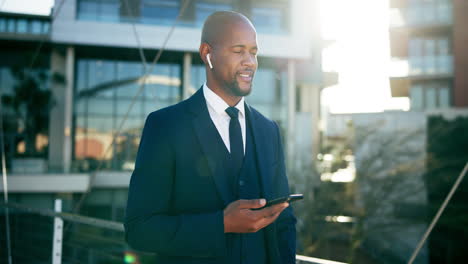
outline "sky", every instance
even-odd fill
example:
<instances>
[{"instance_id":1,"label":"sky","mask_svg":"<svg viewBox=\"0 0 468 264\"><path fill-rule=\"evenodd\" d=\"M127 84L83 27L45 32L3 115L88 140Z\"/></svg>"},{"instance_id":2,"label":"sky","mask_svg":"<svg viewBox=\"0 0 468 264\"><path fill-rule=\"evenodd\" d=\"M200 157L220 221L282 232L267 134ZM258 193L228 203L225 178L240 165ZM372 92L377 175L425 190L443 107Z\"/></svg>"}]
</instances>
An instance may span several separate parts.
<instances>
[{"instance_id":1,"label":"sky","mask_svg":"<svg viewBox=\"0 0 468 264\"><path fill-rule=\"evenodd\" d=\"M9 12L24 13L44 15L49 15L54 2L54 0L0 0L0 10L3 11Z\"/></svg>"},{"instance_id":2,"label":"sky","mask_svg":"<svg viewBox=\"0 0 468 264\"><path fill-rule=\"evenodd\" d=\"M320 0L321 27L322 37L336 41L323 51L323 70L333 70L339 72L339 81L338 85L324 89L322 93L322 104L325 104L330 112L335 113L378 112L386 110L408 109L409 103L407 98L392 99L390 94L389 77L390 56L388 23L389 5L388 0Z\"/></svg>"},{"instance_id":3,"label":"sky","mask_svg":"<svg viewBox=\"0 0 468 264\"><path fill-rule=\"evenodd\" d=\"M391 98L388 75L390 71L389 38L388 23L389 5L388 0L320 0L320 16L322 36L326 39L334 40L334 43L323 51L323 69L332 70L339 72L339 81L338 85L324 89L322 93L322 105L332 113L380 112L386 110L408 110L409 106L408 98ZM0 10L9 12L28 13L49 15L55 0L0 0Z\"/></svg>"}]
</instances>

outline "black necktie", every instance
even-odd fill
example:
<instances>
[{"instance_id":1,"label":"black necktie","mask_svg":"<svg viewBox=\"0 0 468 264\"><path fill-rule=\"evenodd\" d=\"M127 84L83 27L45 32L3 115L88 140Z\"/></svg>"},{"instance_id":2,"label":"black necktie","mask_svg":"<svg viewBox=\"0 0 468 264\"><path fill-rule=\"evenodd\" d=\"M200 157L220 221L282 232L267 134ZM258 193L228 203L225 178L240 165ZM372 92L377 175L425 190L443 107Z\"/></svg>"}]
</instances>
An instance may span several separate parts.
<instances>
[{"instance_id":1,"label":"black necktie","mask_svg":"<svg viewBox=\"0 0 468 264\"><path fill-rule=\"evenodd\" d=\"M230 151L231 159L233 167L233 171L235 172L235 176L237 173L240 169L242 165L244 155L242 135L240 124L238 119L238 115L239 111L236 107L228 107L225 111L231 118L229 125L229 129Z\"/></svg>"}]
</instances>

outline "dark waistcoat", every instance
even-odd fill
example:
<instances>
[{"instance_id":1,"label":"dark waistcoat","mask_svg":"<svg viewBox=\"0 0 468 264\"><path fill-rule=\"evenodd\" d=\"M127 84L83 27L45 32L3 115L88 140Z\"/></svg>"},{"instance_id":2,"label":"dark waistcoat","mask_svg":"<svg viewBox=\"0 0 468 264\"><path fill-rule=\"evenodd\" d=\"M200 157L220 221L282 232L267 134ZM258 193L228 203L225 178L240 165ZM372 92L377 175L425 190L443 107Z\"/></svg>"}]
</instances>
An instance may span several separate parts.
<instances>
[{"instance_id":1,"label":"dark waistcoat","mask_svg":"<svg viewBox=\"0 0 468 264\"><path fill-rule=\"evenodd\" d=\"M263 198L259 171L257 166L255 146L251 129L248 119L246 121L246 149L243 164L239 171L231 171L230 177L232 196L235 200L242 199L254 199ZM266 247L264 231L261 230L255 233L239 234L228 234L228 258L232 264L266 264L267 260ZM224 160L228 162L229 158L227 156ZM224 168L229 168L229 165Z\"/></svg>"}]
</instances>

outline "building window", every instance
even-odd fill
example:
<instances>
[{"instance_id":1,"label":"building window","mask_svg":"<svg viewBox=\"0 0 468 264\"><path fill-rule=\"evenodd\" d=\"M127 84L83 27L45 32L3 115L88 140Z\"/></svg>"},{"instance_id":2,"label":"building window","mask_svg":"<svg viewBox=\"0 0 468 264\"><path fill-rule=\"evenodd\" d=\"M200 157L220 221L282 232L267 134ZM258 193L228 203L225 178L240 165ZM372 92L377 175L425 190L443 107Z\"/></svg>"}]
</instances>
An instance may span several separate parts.
<instances>
[{"instance_id":1,"label":"building window","mask_svg":"<svg viewBox=\"0 0 468 264\"><path fill-rule=\"evenodd\" d=\"M423 108L423 93L422 86L420 85L413 85L410 90L411 109L416 110L422 110Z\"/></svg>"},{"instance_id":2,"label":"building window","mask_svg":"<svg viewBox=\"0 0 468 264\"><path fill-rule=\"evenodd\" d=\"M448 74L453 72L453 59L451 55L450 46L450 42L448 38L438 38L437 41L436 72L438 72L444 74Z\"/></svg>"},{"instance_id":3,"label":"building window","mask_svg":"<svg viewBox=\"0 0 468 264\"><path fill-rule=\"evenodd\" d=\"M434 2L432 1L420 1L422 2L418 3L421 7L421 12L422 16L421 17L421 21L418 21L418 22L426 24L433 24L436 22L435 19L436 15L435 17L436 6Z\"/></svg>"},{"instance_id":4,"label":"building window","mask_svg":"<svg viewBox=\"0 0 468 264\"><path fill-rule=\"evenodd\" d=\"M285 67L285 61L275 62L265 58L259 58L259 65L261 65L255 74L251 94L246 98L246 102L250 104L260 112L269 118L277 122L280 128L283 138L287 135L283 134L287 129L287 109L288 75Z\"/></svg>"},{"instance_id":5,"label":"building window","mask_svg":"<svg viewBox=\"0 0 468 264\"><path fill-rule=\"evenodd\" d=\"M111 146L114 133L118 130L143 82L143 68L140 62L108 60L78 59L76 69L76 86L74 109L74 170L81 171L89 171L95 169L98 163L103 162L104 166L102 168L110 170L132 170L135 160L142 129L147 115L153 111L180 102L181 88L180 72L181 68L179 64L169 64L159 63L152 73L147 76L143 90L136 99L120 133L115 144Z\"/></svg>"},{"instance_id":6,"label":"building window","mask_svg":"<svg viewBox=\"0 0 468 264\"><path fill-rule=\"evenodd\" d=\"M15 18L12 17L8 18L0 18L0 32L3 32L19 34L48 34L48 26L50 22L43 20L37 19ZM47 27L44 26L47 25Z\"/></svg>"},{"instance_id":7,"label":"building window","mask_svg":"<svg viewBox=\"0 0 468 264\"><path fill-rule=\"evenodd\" d=\"M42 33L44 34L48 34L50 30L50 22L44 22L43 24Z\"/></svg>"},{"instance_id":8,"label":"building window","mask_svg":"<svg viewBox=\"0 0 468 264\"><path fill-rule=\"evenodd\" d=\"M191 70L191 77L190 94L192 94L194 93L205 83L206 79L205 66L203 65L192 65Z\"/></svg>"},{"instance_id":9,"label":"building window","mask_svg":"<svg viewBox=\"0 0 468 264\"><path fill-rule=\"evenodd\" d=\"M77 7L78 13L78 19L85 20L98 20L98 16L99 4L98 0L81 0L79 1L78 2L78 9Z\"/></svg>"},{"instance_id":10,"label":"building window","mask_svg":"<svg viewBox=\"0 0 468 264\"><path fill-rule=\"evenodd\" d=\"M142 0L141 7L141 22L144 24L155 24L170 25L174 22L177 17L179 12L180 2L179 0Z\"/></svg>"},{"instance_id":11,"label":"building window","mask_svg":"<svg viewBox=\"0 0 468 264\"><path fill-rule=\"evenodd\" d=\"M274 1L252 1L251 6L251 16L252 22L255 26L258 31L262 33L282 34L288 32L289 6L288 1L280 0Z\"/></svg>"},{"instance_id":12,"label":"building window","mask_svg":"<svg viewBox=\"0 0 468 264\"><path fill-rule=\"evenodd\" d=\"M31 23L31 33L34 34L42 34L42 22L38 20L32 20Z\"/></svg>"},{"instance_id":13,"label":"building window","mask_svg":"<svg viewBox=\"0 0 468 264\"><path fill-rule=\"evenodd\" d=\"M112 22L118 22L119 20L119 15L120 1L118 0L101 0L100 11L100 17L99 15L101 21Z\"/></svg>"},{"instance_id":14,"label":"building window","mask_svg":"<svg viewBox=\"0 0 468 264\"><path fill-rule=\"evenodd\" d=\"M446 108L450 107L450 83L446 81L427 81L425 82L420 82L412 84L410 90L411 110L420 110L442 108Z\"/></svg>"},{"instance_id":15,"label":"building window","mask_svg":"<svg viewBox=\"0 0 468 264\"><path fill-rule=\"evenodd\" d=\"M201 27L208 16L214 12L219 11L233 10L232 1L233 0L198 0L195 4L195 26L199 26Z\"/></svg>"},{"instance_id":16,"label":"building window","mask_svg":"<svg viewBox=\"0 0 468 264\"><path fill-rule=\"evenodd\" d=\"M408 51L410 71L410 75L439 74L449 74L453 73L453 56L451 55L450 44L450 40L448 36L418 36L410 39L409 44Z\"/></svg>"},{"instance_id":17,"label":"building window","mask_svg":"<svg viewBox=\"0 0 468 264\"><path fill-rule=\"evenodd\" d=\"M287 72L274 67L262 67L256 71L251 94L246 99L247 102L251 104L263 114L279 123L283 131L286 129L287 109L287 100L286 102L287 94Z\"/></svg>"},{"instance_id":18,"label":"building window","mask_svg":"<svg viewBox=\"0 0 468 264\"><path fill-rule=\"evenodd\" d=\"M214 12L219 11L232 10L239 11L250 17L258 32L272 34L285 34L289 32L289 24L290 14L289 1L285 0L275 0L271 1L263 0L251 0L247 1L235 0L193 0L183 14L179 25L191 27L201 27L208 16ZM181 7L185 0L77 0L77 16L79 20L85 20L115 22L133 22L145 24L162 25L172 25L179 14Z\"/></svg>"},{"instance_id":19,"label":"building window","mask_svg":"<svg viewBox=\"0 0 468 264\"><path fill-rule=\"evenodd\" d=\"M120 0L78 0L78 19L85 20L90 20L111 22L115 22L119 21Z\"/></svg>"},{"instance_id":20,"label":"building window","mask_svg":"<svg viewBox=\"0 0 468 264\"><path fill-rule=\"evenodd\" d=\"M436 40L431 38L428 38L423 42L424 46L425 56L423 65L423 72L430 74L436 73L435 72L435 64L436 50L435 48Z\"/></svg>"},{"instance_id":21,"label":"building window","mask_svg":"<svg viewBox=\"0 0 468 264\"><path fill-rule=\"evenodd\" d=\"M18 19L17 22L17 33L27 33L28 31L28 23L26 19Z\"/></svg>"},{"instance_id":22,"label":"building window","mask_svg":"<svg viewBox=\"0 0 468 264\"><path fill-rule=\"evenodd\" d=\"M443 86L439 88L439 107L442 108L446 108L450 107L450 91L449 87L445 87Z\"/></svg>"},{"instance_id":23,"label":"building window","mask_svg":"<svg viewBox=\"0 0 468 264\"><path fill-rule=\"evenodd\" d=\"M437 107L436 89L437 88L432 85L430 86L425 88L425 108L428 109L433 109Z\"/></svg>"},{"instance_id":24,"label":"building window","mask_svg":"<svg viewBox=\"0 0 468 264\"><path fill-rule=\"evenodd\" d=\"M7 22L5 18L0 18L0 32L5 32L7 28Z\"/></svg>"},{"instance_id":25,"label":"building window","mask_svg":"<svg viewBox=\"0 0 468 264\"><path fill-rule=\"evenodd\" d=\"M15 21L16 23L15 19L11 18L7 19L7 32L10 33L15 33L16 30Z\"/></svg>"},{"instance_id":26,"label":"building window","mask_svg":"<svg viewBox=\"0 0 468 264\"><path fill-rule=\"evenodd\" d=\"M439 0L438 2L437 0L436 13L436 17L437 21L438 21L445 24L450 24L452 23L453 15L452 5L451 0Z\"/></svg>"},{"instance_id":27,"label":"building window","mask_svg":"<svg viewBox=\"0 0 468 264\"><path fill-rule=\"evenodd\" d=\"M3 128L5 147L5 156L8 169L12 169L13 173L27 171L32 172L36 169L42 171L44 168L40 165L36 166L29 164L30 168L18 162L16 166L12 166L15 159L20 158L43 158L47 157L48 145L48 138L49 110L53 106L52 102L55 100L50 92L49 86L50 80L49 71L45 65L32 69L22 65L10 66L0 65L0 80L2 107ZM12 54L0 54L3 58L16 59L20 61L24 59L24 55L19 52L16 55L13 51Z\"/></svg>"},{"instance_id":28,"label":"building window","mask_svg":"<svg viewBox=\"0 0 468 264\"><path fill-rule=\"evenodd\" d=\"M406 12L407 21L409 25L413 25L418 26L423 25L444 24L448 24L452 23L452 19L453 13L451 0L409 0Z\"/></svg>"}]
</instances>

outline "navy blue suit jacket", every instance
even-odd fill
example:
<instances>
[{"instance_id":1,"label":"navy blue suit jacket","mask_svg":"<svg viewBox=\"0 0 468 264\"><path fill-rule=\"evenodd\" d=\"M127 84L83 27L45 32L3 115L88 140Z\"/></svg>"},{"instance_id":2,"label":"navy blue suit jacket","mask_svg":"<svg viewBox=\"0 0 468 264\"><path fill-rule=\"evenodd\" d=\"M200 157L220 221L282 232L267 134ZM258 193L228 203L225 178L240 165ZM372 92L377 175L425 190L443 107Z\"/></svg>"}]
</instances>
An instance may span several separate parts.
<instances>
[{"instance_id":1,"label":"navy blue suit jacket","mask_svg":"<svg viewBox=\"0 0 468 264\"><path fill-rule=\"evenodd\" d=\"M223 150L212 141L216 137L220 137L209 115L202 89L198 90L192 97L175 105L151 113L147 118L143 131L135 166L130 183L125 223L126 240L134 249L158 253L161 263L209 263L226 255L227 251L223 222L223 209L235 199L229 190L226 168L222 168L219 158ZM283 151L278 127L276 123L268 119L246 104L246 109L253 134L257 160L264 197L268 200L289 194L285 168ZM295 263L295 218L289 206L274 223L265 228L267 252L270 263Z\"/></svg>"}]
</instances>

